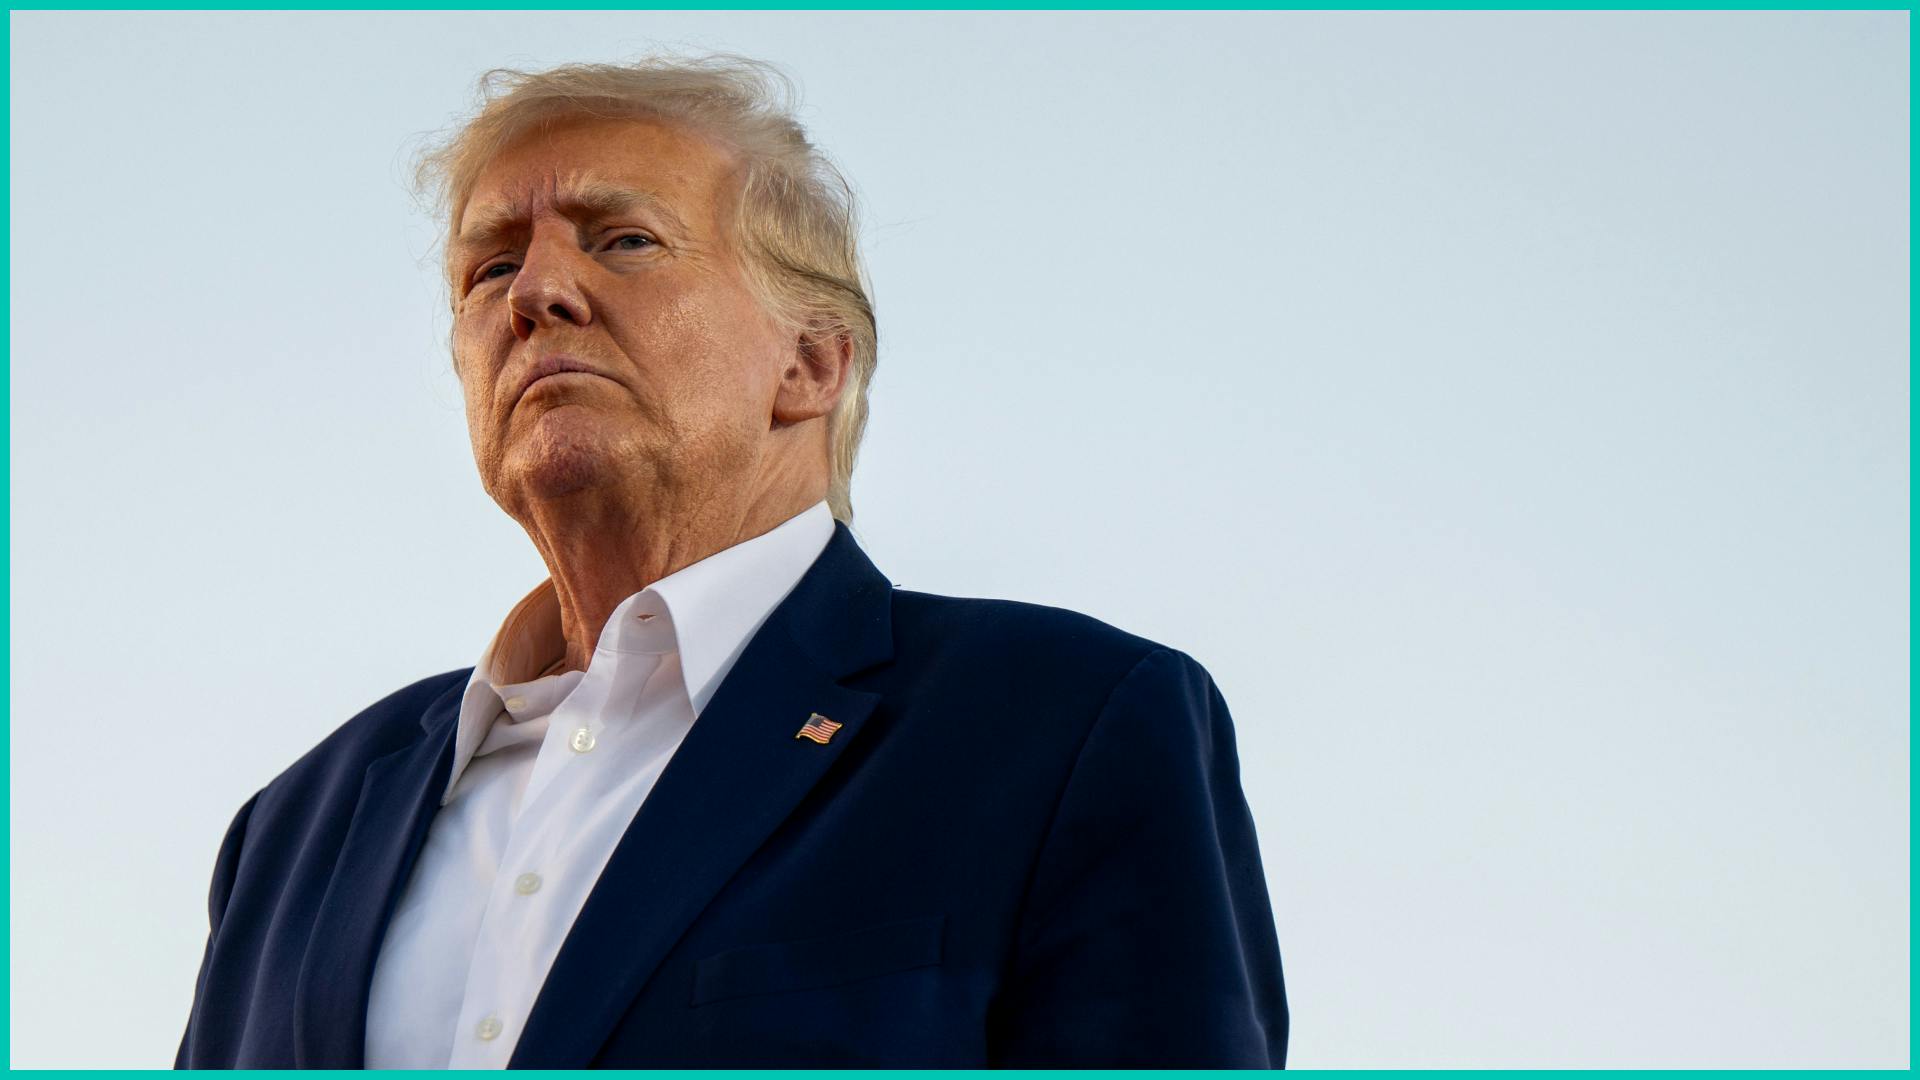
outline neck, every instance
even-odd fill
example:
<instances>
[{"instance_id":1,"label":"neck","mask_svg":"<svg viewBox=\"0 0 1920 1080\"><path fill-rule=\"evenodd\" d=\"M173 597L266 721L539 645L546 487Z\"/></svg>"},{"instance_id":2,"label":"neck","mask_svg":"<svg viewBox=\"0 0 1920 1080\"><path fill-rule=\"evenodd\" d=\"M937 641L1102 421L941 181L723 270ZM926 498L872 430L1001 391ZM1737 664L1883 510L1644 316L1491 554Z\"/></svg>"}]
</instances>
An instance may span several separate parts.
<instances>
[{"instance_id":1,"label":"neck","mask_svg":"<svg viewBox=\"0 0 1920 1080\"><path fill-rule=\"evenodd\" d=\"M566 644L565 660L547 673L586 670L607 620L623 600L684 567L767 532L824 498L823 484L820 491L790 489L739 502L710 499L683 505L657 498L645 506L606 498L603 492L586 489L532 507L528 531L546 563L554 583Z\"/></svg>"}]
</instances>

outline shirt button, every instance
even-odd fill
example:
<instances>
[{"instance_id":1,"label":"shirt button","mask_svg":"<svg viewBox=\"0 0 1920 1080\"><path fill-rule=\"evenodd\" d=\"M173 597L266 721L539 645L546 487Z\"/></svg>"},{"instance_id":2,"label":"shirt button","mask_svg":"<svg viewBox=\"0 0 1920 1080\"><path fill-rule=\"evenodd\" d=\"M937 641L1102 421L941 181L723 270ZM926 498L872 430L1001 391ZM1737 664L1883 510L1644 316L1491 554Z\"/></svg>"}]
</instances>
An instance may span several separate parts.
<instances>
[{"instance_id":1,"label":"shirt button","mask_svg":"<svg viewBox=\"0 0 1920 1080\"><path fill-rule=\"evenodd\" d=\"M476 1028L476 1036L483 1040L491 1040L498 1036L502 1029L502 1024L497 1018L490 1016L479 1022Z\"/></svg>"},{"instance_id":2,"label":"shirt button","mask_svg":"<svg viewBox=\"0 0 1920 1080\"><path fill-rule=\"evenodd\" d=\"M584 753L591 751L595 745L595 738L592 732L586 728L580 728L573 733L570 740L571 747L575 752Z\"/></svg>"},{"instance_id":3,"label":"shirt button","mask_svg":"<svg viewBox=\"0 0 1920 1080\"><path fill-rule=\"evenodd\" d=\"M537 891L541 887L542 879L537 873L528 872L521 875L516 879L515 886L517 892L522 895L529 895Z\"/></svg>"},{"instance_id":4,"label":"shirt button","mask_svg":"<svg viewBox=\"0 0 1920 1080\"><path fill-rule=\"evenodd\" d=\"M506 700L505 704L508 709L517 710L524 707L526 703L523 697L516 696Z\"/></svg>"}]
</instances>

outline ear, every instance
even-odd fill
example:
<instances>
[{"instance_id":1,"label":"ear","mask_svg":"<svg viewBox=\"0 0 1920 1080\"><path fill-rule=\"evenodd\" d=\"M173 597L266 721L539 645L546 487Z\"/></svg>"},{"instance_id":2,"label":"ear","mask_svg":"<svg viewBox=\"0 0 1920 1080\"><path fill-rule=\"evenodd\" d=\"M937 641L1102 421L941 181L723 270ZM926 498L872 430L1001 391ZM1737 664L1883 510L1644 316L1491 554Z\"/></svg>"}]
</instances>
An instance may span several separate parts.
<instances>
[{"instance_id":1,"label":"ear","mask_svg":"<svg viewBox=\"0 0 1920 1080\"><path fill-rule=\"evenodd\" d=\"M849 379L853 361L853 346L850 333L843 331L828 333L809 331L801 335L782 375L772 414L776 425L791 424L827 415L835 406Z\"/></svg>"}]
</instances>

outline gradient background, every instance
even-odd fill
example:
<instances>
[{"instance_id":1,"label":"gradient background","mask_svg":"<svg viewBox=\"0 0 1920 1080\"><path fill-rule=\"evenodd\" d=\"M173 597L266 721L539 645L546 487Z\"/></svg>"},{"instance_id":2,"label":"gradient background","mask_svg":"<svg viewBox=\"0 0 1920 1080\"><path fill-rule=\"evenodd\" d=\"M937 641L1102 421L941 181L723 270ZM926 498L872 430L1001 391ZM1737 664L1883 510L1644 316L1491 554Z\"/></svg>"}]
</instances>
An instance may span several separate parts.
<instances>
[{"instance_id":1,"label":"gradient background","mask_svg":"<svg viewBox=\"0 0 1920 1080\"><path fill-rule=\"evenodd\" d=\"M856 536L901 586L1072 607L1191 653L1212 671L1234 711L1290 983L1293 1065L1906 1066L1909 1062L1909 22L1907 13L496 13L12 14L11 1064L166 1066L187 1020L218 840L241 802L351 714L413 679L472 664L509 606L546 574L529 540L482 493L469 451L434 261L438 230L404 191L410 153L468 109L481 70L627 58L652 46L739 51L783 64L805 90L802 117L859 188L882 340L871 427L855 479Z\"/></svg>"}]
</instances>

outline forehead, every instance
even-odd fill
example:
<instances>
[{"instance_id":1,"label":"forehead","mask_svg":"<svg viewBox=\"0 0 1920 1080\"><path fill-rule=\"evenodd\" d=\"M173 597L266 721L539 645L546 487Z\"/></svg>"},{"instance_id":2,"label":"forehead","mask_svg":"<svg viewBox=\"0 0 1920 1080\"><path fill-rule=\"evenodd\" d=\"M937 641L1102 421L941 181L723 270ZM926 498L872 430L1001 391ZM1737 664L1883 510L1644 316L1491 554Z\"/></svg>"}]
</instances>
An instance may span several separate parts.
<instances>
[{"instance_id":1,"label":"forehead","mask_svg":"<svg viewBox=\"0 0 1920 1080\"><path fill-rule=\"evenodd\" d=\"M713 141L674 125L643 119L563 119L547 129L528 133L497 152L479 171L455 232L463 238L485 227L492 231L549 212L578 214L615 211L622 203L646 205L676 213L684 224L710 224L733 164L731 155Z\"/></svg>"}]
</instances>

